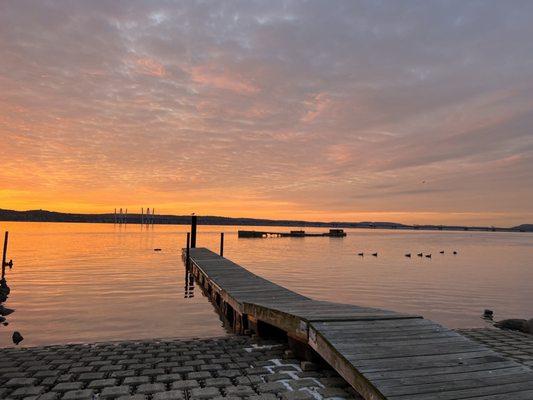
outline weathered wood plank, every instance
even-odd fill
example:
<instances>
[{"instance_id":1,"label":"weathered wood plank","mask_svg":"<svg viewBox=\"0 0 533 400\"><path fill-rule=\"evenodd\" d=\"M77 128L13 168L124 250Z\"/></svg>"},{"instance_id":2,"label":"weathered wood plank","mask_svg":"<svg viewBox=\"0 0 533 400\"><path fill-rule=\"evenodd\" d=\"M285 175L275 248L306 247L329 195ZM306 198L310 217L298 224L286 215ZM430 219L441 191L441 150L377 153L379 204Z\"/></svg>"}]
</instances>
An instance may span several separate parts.
<instances>
[{"instance_id":1,"label":"weathered wood plank","mask_svg":"<svg viewBox=\"0 0 533 400\"><path fill-rule=\"evenodd\" d=\"M494 386L477 387L466 389L452 390L448 390L444 392L435 392L400 395L391 395L386 398L390 400L453 400L477 398L484 398L481 396L494 395L506 395L508 400L513 400L516 398L516 394L522 391L529 391L533 390L533 382L531 379L531 374L524 377L525 381L521 382L516 382Z\"/></svg>"},{"instance_id":2,"label":"weathered wood plank","mask_svg":"<svg viewBox=\"0 0 533 400\"><path fill-rule=\"evenodd\" d=\"M487 370L473 371L466 371L433 375L434 371L428 371L423 376L384 379L375 379L373 381L382 392L386 389L393 389L394 393L399 395L403 389L412 386L424 384L443 383L448 384L451 382L457 382L475 379L484 382L490 379L490 383L499 381L492 379L495 377L510 375L515 375L518 373L527 373L531 370L524 366L517 367L513 365L509 365L505 368L493 369L487 372Z\"/></svg>"}]
</instances>

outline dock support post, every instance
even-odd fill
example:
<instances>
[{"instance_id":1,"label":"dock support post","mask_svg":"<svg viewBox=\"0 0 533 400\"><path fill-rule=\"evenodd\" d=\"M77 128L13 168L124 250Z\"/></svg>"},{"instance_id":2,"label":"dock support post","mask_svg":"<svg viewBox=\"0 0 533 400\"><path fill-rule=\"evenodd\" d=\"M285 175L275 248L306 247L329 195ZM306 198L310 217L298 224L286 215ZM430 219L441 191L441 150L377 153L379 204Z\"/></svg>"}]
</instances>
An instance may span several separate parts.
<instances>
[{"instance_id":1,"label":"dock support post","mask_svg":"<svg viewBox=\"0 0 533 400\"><path fill-rule=\"evenodd\" d=\"M224 234L225 233L221 232L220 239L220 256L223 257L224 247Z\"/></svg>"},{"instance_id":2,"label":"dock support post","mask_svg":"<svg viewBox=\"0 0 533 400\"><path fill-rule=\"evenodd\" d=\"M197 217L196 215L192 215L191 224L191 236L190 247L192 248L196 248L196 244L197 228Z\"/></svg>"},{"instance_id":3,"label":"dock support post","mask_svg":"<svg viewBox=\"0 0 533 400\"><path fill-rule=\"evenodd\" d=\"M186 247L186 268L190 267L189 266L190 252L190 232L187 232Z\"/></svg>"},{"instance_id":4,"label":"dock support post","mask_svg":"<svg viewBox=\"0 0 533 400\"><path fill-rule=\"evenodd\" d=\"M2 270L1 279L4 279L5 275L5 268L7 264L6 261L7 248L8 240L8 236L9 234L7 230L5 233L5 234L3 250L2 265Z\"/></svg>"},{"instance_id":5,"label":"dock support post","mask_svg":"<svg viewBox=\"0 0 533 400\"><path fill-rule=\"evenodd\" d=\"M2 282L4 282L5 276L5 267L8 266L12 269L13 263L12 259L8 262L6 262L7 251L8 243L9 233L7 230L5 233L3 251L2 261L1 272L1 278Z\"/></svg>"}]
</instances>

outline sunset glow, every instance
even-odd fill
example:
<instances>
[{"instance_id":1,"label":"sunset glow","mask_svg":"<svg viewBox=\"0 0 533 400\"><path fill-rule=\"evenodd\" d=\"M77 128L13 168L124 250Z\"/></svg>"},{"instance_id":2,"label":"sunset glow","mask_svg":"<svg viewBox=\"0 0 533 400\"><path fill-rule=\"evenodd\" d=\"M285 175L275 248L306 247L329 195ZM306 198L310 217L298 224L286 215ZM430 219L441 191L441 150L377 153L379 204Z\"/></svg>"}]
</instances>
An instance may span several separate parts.
<instances>
[{"instance_id":1,"label":"sunset glow","mask_svg":"<svg viewBox=\"0 0 533 400\"><path fill-rule=\"evenodd\" d=\"M0 209L44 209L68 212L112 212L116 206L139 212L142 207L154 207L158 213L332 221L391 221L407 223L514 225L533 222L533 11L533 2L344 1L324 2L275 1L253 2L166 2L140 1L5 1L0 3Z\"/></svg>"}]
</instances>

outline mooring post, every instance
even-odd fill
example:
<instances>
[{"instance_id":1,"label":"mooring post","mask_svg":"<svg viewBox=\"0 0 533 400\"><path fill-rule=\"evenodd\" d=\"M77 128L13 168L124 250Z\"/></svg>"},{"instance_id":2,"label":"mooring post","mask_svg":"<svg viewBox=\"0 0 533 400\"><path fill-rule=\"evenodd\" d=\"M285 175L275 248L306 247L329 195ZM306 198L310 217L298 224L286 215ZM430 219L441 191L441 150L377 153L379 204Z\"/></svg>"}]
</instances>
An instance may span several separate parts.
<instances>
[{"instance_id":1,"label":"mooring post","mask_svg":"<svg viewBox=\"0 0 533 400\"><path fill-rule=\"evenodd\" d=\"M195 248L196 246L197 226L197 217L196 215L192 215L191 224L191 239L190 246L191 248Z\"/></svg>"},{"instance_id":2,"label":"mooring post","mask_svg":"<svg viewBox=\"0 0 533 400\"><path fill-rule=\"evenodd\" d=\"M190 267L189 266L190 251L190 232L187 232L186 247L186 268Z\"/></svg>"},{"instance_id":3,"label":"mooring post","mask_svg":"<svg viewBox=\"0 0 533 400\"><path fill-rule=\"evenodd\" d=\"M225 233L221 232L220 239L220 256L223 257L224 247L224 234Z\"/></svg>"},{"instance_id":4,"label":"mooring post","mask_svg":"<svg viewBox=\"0 0 533 400\"><path fill-rule=\"evenodd\" d=\"M1 280L2 279L4 279L5 275L5 267L8 266L12 267L12 261L8 262L6 262L7 249L8 243L9 232L7 230L5 233L3 249L2 266Z\"/></svg>"}]
</instances>

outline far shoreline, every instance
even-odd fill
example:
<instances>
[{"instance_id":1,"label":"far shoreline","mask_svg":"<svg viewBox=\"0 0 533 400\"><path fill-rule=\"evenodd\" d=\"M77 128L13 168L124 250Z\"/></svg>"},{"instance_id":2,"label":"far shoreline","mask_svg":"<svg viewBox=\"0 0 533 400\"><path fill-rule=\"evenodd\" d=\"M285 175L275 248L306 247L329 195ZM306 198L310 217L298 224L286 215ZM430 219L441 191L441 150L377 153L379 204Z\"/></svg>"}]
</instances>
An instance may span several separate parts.
<instances>
[{"instance_id":1,"label":"far shoreline","mask_svg":"<svg viewBox=\"0 0 533 400\"><path fill-rule=\"evenodd\" d=\"M198 216L198 224L203 225L240 226L261 226L329 228L378 229L399 230L450 231L505 232L533 232L533 224L525 224L509 228L489 226L431 225L433 224L413 225L390 222L326 222L291 220L281 220L211 216ZM21 222L48 222L126 224L146 224L149 220L149 224L166 225L190 225L190 215L152 215L148 216L140 214L90 214L54 212L43 210L36 210L20 211L0 209L0 221Z\"/></svg>"}]
</instances>

